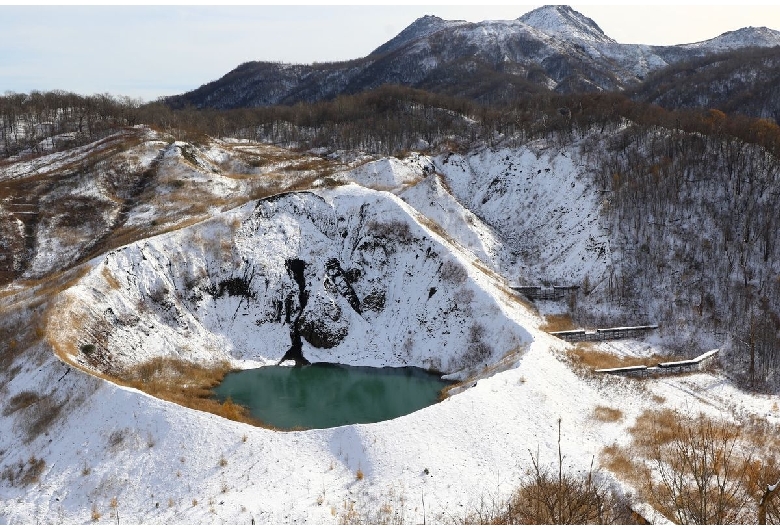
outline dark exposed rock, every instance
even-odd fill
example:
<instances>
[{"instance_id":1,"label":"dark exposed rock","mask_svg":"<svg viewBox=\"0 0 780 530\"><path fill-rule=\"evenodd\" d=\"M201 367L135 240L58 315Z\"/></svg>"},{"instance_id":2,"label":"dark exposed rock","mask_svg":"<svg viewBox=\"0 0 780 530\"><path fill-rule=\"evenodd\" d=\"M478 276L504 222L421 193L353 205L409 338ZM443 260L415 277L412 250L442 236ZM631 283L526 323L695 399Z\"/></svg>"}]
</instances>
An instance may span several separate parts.
<instances>
[{"instance_id":1,"label":"dark exposed rock","mask_svg":"<svg viewBox=\"0 0 780 530\"><path fill-rule=\"evenodd\" d=\"M325 273L328 278L337 292L347 300L352 308L359 314L361 314L360 302L351 284L341 266L337 258L332 258L327 261Z\"/></svg>"},{"instance_id":2,"label":"dark exposed rock","mask_svg":"<svg viewBox=\"0 0 780 530\"><path fill-rule=\"evenodd\" d=\"M327 322L323 319L307 313L298 323L299 330L301 337L314 347L328 349L339 345L348 334L348 325L345 323L331 322Z\"/></svg>"},{"instance_id":3,"label":"dark exposed rock","mask_svg":"<svg viewBox=\"0 0 780 530\"><path fill-rule=\"evenodd\" d=\"M288 273L296 283L298 287L298 293L299 311L292 323L290 331L291 341L291 346L279 362L279 364L285 361L290 360L294 361L296 365L306 365L311 363L303 357L302 351L302 344L300 326L302 316L308 302L309 292L305 288L305 269L306 265L305 261L298 259L289 259L284 263ZM292 293L290 293L285 300L286 322L290 323L293 305Z\"/></svg>"},{"instance_id":4,"label":"dark exposed rock","mask_svg":"<svg viewBox=\"0 0 780 530\"><path fill-rule=\"evenodd\" d=\"M386 300L386 294L384 291L374 290L367 295L363 300L362 307L363 305L364 310L369 311L380 312L384 309Z\"/></svg>"}]
</instances>

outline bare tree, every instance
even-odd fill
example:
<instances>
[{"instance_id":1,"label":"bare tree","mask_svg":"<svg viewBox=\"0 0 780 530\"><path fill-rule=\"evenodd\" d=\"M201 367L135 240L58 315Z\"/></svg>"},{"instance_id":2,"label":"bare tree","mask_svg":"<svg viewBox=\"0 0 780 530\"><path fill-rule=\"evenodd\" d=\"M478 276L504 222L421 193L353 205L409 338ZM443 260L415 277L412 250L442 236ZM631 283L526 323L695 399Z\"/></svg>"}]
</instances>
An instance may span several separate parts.
<instances>
[{"instance_id":1,"label":"bare tree","mask_svg":"<svg viewBox=\"0 0 780 530\"><path fill-rule=\"evenodd\" d=\"M561 421L559 418L558 449L557 467L548 467L541 464L538 455L531 454L532 465L527 477L507 502L501 506L484 507L465 519L465 523L488 524L554 524L559 525L582 524L635 524L638 518L631 509L627 498L600 481L594 472L593 463L587 474L581 476L571 475L564 472L563 465L565 458L561 449Z\"/></svg>"},{"instance_id":2,"label":"bare tree","mask_svg":"<svg viewBox=\"0 0 780 530\"><path fill-rule=\"evenodd\" d=\"M660 444L652 449L654 472L647 475L648 489L655 502L664 514L678 524L736 524L752 522L751 506L752 498L744 487L753 461L752 454L743 454L737 444L737 430L726 424L716 423L702 415L690 425L681 422L679 436L667 444Z\"/></svg>"}]
</instances>

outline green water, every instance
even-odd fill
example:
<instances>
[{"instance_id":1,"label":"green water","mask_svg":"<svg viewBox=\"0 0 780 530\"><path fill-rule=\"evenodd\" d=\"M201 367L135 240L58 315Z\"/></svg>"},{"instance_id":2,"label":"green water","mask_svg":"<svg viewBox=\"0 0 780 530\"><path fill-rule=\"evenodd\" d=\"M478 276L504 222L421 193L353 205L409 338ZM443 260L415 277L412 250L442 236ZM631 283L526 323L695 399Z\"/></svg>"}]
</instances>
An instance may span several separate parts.
<instances>
[{"instance_id":1,"label":"green water","mask_svg":"<svg viewBox=\"0 0 780 530\"><path fill-rule=\"evenodd\" d=\"M252 416L269 425L283 429L300 428L323 428L360 423L373 423L402 416L435 403L440 390L449 383L441 380L438 376L417 368L382 368L360 367L326 363L317 363L306 366L296 367L272 366L230 373L214 391L219 400L230 398L235 402L247 407Z\"/></svg>"}]
</instances>

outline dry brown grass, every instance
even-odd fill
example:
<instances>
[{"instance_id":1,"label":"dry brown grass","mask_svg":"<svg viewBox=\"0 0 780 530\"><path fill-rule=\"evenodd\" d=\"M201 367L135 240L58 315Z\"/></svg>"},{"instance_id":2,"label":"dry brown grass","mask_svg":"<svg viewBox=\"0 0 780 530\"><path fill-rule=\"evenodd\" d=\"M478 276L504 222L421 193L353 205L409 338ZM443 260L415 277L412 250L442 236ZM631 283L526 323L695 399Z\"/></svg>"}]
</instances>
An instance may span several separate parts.
<instances>
[{"instance_id":1,"label":"dry brown grass","mask_svg":"<svg viewBox=\"0 0 780 530\"><path fill-rule=\"evenodd\" d=\"M80 356L79 343L79 330L85 329L87 316L76 301L65 298L50 311L51 319L48 328L59 331L50 337L49 341L56 355L64 362L82 371L122 386L128 386L154 396L189 408L214 414L234 421L238 421L257 426L269 427L253 419L245 408L227 399L223 404L213 398L213 390L232 369L230 363L225 361L209 365L205 365L177 359L158 357L137 365L123 369L111 368L112 374L95 367L85 366L73 361Z\"/></svg>"},{"instance_id":2,"label":"dry brown grass","mask_svg":"<svg viewBox=\"0 0 780 530\"><path fill-rule=\"evenodd\" d=\"M115 278L107 267L103 267L101 271L102 276L110 288L116 290L120 289L121 286L118 280Z\"/></svg>"},{"instance_id":3,"label":"dry brown grass","mask_svg":"<svg viewBox=\"0 0 780 530\"><path fill-rule=\"evenodd\" d=\"M7 481L12 486L26 487L34 483L38 483L43 472L46 466L45 460L32 456L25 462L19 461L18 463L5 466L3 470L0 474L0 479Z\"/></svg>"},{"instance_id":4,"label":"dry brown grass","mask_svg":"<svg viewBox=\"0 0 780 530\"><path fill-rule=\"evenodd\" d=\"M646 410L638 417L634 426L629 429L634 439L634 446L639 449L645 452L649 450L671 442L677 439L679 435L679 431L684 421L680 414L669 408L664 408L660 409L650 409Z\"/></svg>"},{"instance_id":5,"label":"dry brown grass","mask_svg":"<svg viewBox=\"0 0 780 530\"><path fill-rule=\"evenodd\" d=\"M159 357L124 371L119 377L111 378L116 383L132 387L165 400L190 408L207 412L235 421L258 425L257 421L250 417L246 408L236 404L229 399L222 403L213 398L213 390L232 369L227 361L208 366L181 360Z\"/></svg>"},{"instance_id":6,"label":"dry brown grass","mask_svg":"<svg viewBox=\"0 0 780 530\"><path fill-rule=\"evenodd\" d=\"M547 332L555 332L576 329L576 325L574 323L570 314L551 314L549 315L545 315L545 322L540 327L541 330Z\"/></svg>"},{"instance_id":7,"label":"dry brown grass","mask_svg":"<svg viewBox=\"0 0 780 530\"><path fill-rule=\"evenodd\" d=\"M653 366L661 362L666 362L674 359L674 357L652 355L654 356L640 357L629 356L617 357L609 353L599 349L597 345L588 343L579 343L567 351L570 357L580 364L588 367L592 369L603 369L625 367L639 365Z\"/></svg>"},{"instance_id":8,"label":"dry brown grass","mask_svg":"<svg viewBox=\"0 0 780 530\"><path fill-rule=\"evenodd\" d=\"M636 462L630 457L630 448L619 447L616 443L604 448L602 452L602 457L601 461L603 466L617 475L624 478L631 477L637 478L642 474Z\"/></svg>"},{"instance_id":9,"label":"dry brown grass","mask_svg":"<svg viewBox=\"0 0 780 530\"><path fill-rule=\"evenodd\" d=\"M593 417L598 421L606 423L611 423L619 421L623 418L623 414L620 410L608 407L602 406L597 406L594 410Z\"/></svg>"}]
</instances>

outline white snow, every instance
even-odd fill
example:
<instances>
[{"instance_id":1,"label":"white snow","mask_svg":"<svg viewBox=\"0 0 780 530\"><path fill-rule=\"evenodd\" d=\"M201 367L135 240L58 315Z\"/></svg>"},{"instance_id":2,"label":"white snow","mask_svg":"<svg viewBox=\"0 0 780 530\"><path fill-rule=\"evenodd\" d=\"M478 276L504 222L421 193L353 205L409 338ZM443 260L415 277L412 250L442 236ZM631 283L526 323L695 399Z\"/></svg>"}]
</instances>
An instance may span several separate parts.
<instances>
[{"instance_id":1,"label":"white snow","mask_svg":"<svg viewBox=\"0 0 780 530\"><path fill-rule=\"evenodd\" d=\"M462 355L469 348L469 326L479 324L492 353L486 361L492 365L464 389L444 401L401 418L373 424L294 432L278 432L246 425L175 405L70 368L48 351L23 366L0 393L4 401L32 388L64 406L59 418L45 434L25 443L26 413L0 414L0 463L6 466L40 457L46 464L38 482L24 488L0 481L0 523L84 524L98 511L101 523L250 524L336 523L352 501L359 510L394 503L409 524L452 521L485 500L505 498L519 482L534 453L546 464L556 460L558 419L563 427L561 443L567 469L584 472L609 444L630 445L634 420L654 401L692 416L700 412L720 418L758 417L771 426L780 426L779 398L740 391L721 374L699 373L634 382L619 377L583 375L567 361L567 344L537 329L542 319L508 293L507 285L489 269L509 275L511 280L559 279L576 284L588 274L595 285L610 265L610 248L599 221L600 193L589 187L572 149L563 151L542 144L514 150L483 150L463 156L377 160L338 177L360 183L279 197L220 213L197 225L128 245L91 261L91 270L59 299L52 313L50 340L69 345L105 337L116 362L130 365L162 354L203 362L227 358L237 366L258 366L277 361L289 345L289 328L266 313L271 301L297 289L284 264L287 258L305 259L309 304L339 309L334 324L350 331L334 349L303 348L310 359L379 365L436 365L456 376L472 371ZM355 312L343 295L326 286L326 261L337 258L344 271L359 268L363 273L353 286L361 302L373 291L385 291L385 310ZM253 279L254 300L209 294L208 282L244 275ZM604 348L616 356L650 356L659 350L653 343L633 340L612 342ZM592 420L597 406L619 408L624 418L611 424ZM203 150L203 166L225 164L218 147ZM449 284L439 271L448 262L455 272ZM430 220L447 232L438 235ZM364 187L392 189L397 195Z\"/></svg>"}]
</instances>

